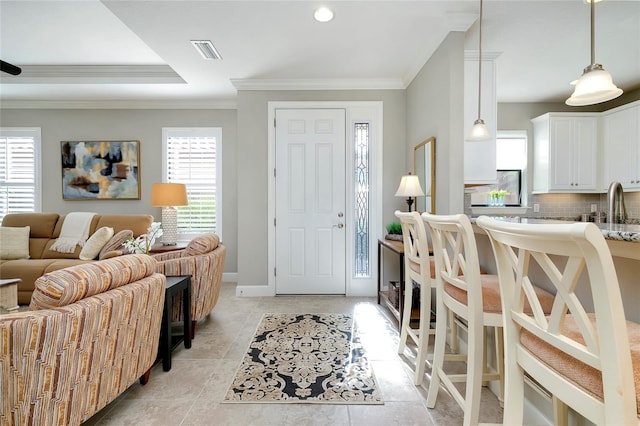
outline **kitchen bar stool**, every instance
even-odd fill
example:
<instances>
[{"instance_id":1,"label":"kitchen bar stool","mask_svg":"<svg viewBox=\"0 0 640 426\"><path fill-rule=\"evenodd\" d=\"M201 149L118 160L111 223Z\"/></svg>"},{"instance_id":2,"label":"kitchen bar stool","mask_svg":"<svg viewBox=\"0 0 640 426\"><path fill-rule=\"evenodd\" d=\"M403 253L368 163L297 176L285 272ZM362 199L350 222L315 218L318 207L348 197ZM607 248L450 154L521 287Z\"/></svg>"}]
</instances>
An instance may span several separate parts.
<instances>
[{"instance_id":1,"label":"kitchen bar stool","mask_svg":"<svg viewBox=\"0 0 640 426\"><path fill-rule=\"evenodd\" d=\"M436 263L436 292L437 298L436 321L436 337L431 381L427 398L427 407L433 408L441 385L448 391L464 411L463 425L478 424L481 389L484 382L496 380L500 382L500 399L503 395L502 320L502 310L498 279L497 275L481 274L474 232L469 219L466 215L433 215L425 213L421 216L428 227L433 244ZM444 361L450 359L451 355L445 355L446 338L446 312L452 312L467 323L468 335L467 356L457 360L466 361L466 374L448 374L444 369ZM486 327L493 327L495 332L496 354L496 371L488 372L485 338ZM551 295L537 288L535 293L542 299L546 310L550 311L553 299ZM466 382L465 396L455 387L454 382Z\"/></svg>"},{"instance_id":2,"label":"kitchen bar stool","mask_svg":"<svg viewBox=\"0 0 640 426\"><path fill-rule=\"evenodd\" d=\"M434 266L432 258L429 253L426 231L419 213L415 212L404 212L396 211L395 215L400 221L403 233L405 278L404 287L404 306L403 319L400 329L400 338L398 353L403 354L410 338L417 347L414 381L415 385L420 385L423 380L428 357L433 358L427 354L428 350L429 338L436 331L430 328L431 305L431 279ZM419 286L420 302L419 324L417 329L411 328L411 321L413 282Z\"/></svg>"},{"instance_id":3,"label":"kitchen bar stool","mask_svg":"<svg viewBox=\"0 0 640 426\"><path fill-rule=\"evenodd\" d=\"M522 224L501 222L480 216L476 223L489 234L497 262L505 316L505 345L506 389L504 405L504 424L515 425L523 423L524 373L528 374L561 401L558 405L566 413L566 405L597 425L640 425L640 324L625 320L619 286L610 251L600 230L593 223L551 224ZM537 298L533 296L529 273L540 275L542 270L557 291L552 312L546 316ZM589 315L574 291L579 281L581 289L588 287L595 313ZM523 311L524 300L532 306L532 314ZM567 418L555 418L556 423L566 424Z\"/></svg>"}]
</instances>

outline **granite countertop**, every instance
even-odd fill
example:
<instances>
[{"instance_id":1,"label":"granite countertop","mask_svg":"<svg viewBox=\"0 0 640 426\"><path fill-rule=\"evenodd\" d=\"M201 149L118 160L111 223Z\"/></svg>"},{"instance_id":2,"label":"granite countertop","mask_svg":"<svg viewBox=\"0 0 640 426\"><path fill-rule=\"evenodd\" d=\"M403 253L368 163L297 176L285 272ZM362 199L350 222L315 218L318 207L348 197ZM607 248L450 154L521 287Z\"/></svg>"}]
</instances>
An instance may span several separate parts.
<instances>
[{"instance_id":1,"label":"granite countertop","mask_svg":"<svg viewBox=\"0 0 640 426\"><path fill-rule=\"evenodd\" d=\"M640 242L640 221L637 219L629 219L626 224L604 223L594 223L601 231L606 240L611 240L634 242ZM531 218L515 216L488 216L495 219L511 222L537 224L560 223L565 223L569 221L574 222L579 221L572 217L548 218ZM472 222L475 223L475 218L472 218Z\"/></svg>"}]
</instances>

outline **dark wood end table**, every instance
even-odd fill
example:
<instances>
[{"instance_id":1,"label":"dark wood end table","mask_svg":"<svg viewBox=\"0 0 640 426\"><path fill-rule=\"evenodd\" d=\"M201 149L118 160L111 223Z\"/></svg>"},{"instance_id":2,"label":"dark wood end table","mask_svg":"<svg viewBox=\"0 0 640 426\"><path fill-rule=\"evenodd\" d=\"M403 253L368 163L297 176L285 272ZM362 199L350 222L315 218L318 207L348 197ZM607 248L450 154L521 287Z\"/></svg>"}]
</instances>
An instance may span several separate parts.
<instances>
[{"instance_id":1,"label":"dark wood end table","mask_svg":"<svg viewBox=\"0 0 640 426\"><path fill-rule=\"evenodd\" d=\"M169 371L171 368L171 353L182 341L186 349L191 349L191 276L166 276L166 282L165 304L164 307L158 356L162 358L164 371ZM174 295L178 294L182 291L183 308L183 333L178 335L172 335L171 326L172 301Z\"/></svg>"},{"instance_id":2,"label":"dark wood end table","mask_svg":"<svg viewBox=\"0 0 640 426\"><path fill-rule=\"evenodd\" d=\"M155 244L150 248L149 253L154 254L170 252L184 249L188 246L188 242L178 242L177 244L171 245Z\"/></svg>"}]
</instances>

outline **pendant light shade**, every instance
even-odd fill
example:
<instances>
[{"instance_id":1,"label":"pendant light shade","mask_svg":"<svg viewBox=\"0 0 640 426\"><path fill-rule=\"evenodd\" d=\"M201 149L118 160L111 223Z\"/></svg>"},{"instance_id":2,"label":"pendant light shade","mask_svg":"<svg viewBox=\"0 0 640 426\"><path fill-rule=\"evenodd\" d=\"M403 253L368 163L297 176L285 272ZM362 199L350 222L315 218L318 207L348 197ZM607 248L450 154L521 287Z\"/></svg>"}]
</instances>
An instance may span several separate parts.
<instances>
[{"instance_id":1,"label":"pendant light shade","mask_svg":"<svg viewBox=\"0 0 640 426\"><path fill-rule=\"evenodd\" d=\"M583 74L575 83L575 89L571 97L566 100L566 104L572 106L582 106L595 104L607 101L618 97L624 92L613 83L610 73L604 70L600 64L593 64L585 69Z\"/></svg>"},{"instance_id":2,"label":"pendant light shade","mask_svg":"<svg viewBox=\"0 0 640 426\"><path fill-rule=\"evenodd\" d=\"M474 123L469 134L467 138L468 141L483 141L491 139L491 136L488 127L482 119L477 119Z\"/></svg>"},{"instance_id":3,"label":"pendant light shade","mask_svg":"<svg viewBox=\"0 0 640 426\"><path fill-rule=\"evenodd\" d=\"M595 1L590 1L591 21L591 65L584 68L582 76L576 81L571 83L576 85L573 94L567 99L565 103L570 106L583 106L595 104L611 100L621 95L624 92L614 84L610 73L604 70L601 64L595 63L595 34L594 30L595 14Z\"/></svg>"},{"instance_id":4,"label":"pendant light shade","mask_svg":"<svg viewBox=\"0 0 640 426\"><path fill-rule=\"evenodd\" d=\"M478 69L478 115L466 140L473 142L491 140L491 135L489 130L481 116L481 106L482 64L482 27L483 5L483 0L480 0L479 30L479 46Z\"/></svg>"}]
</instances>

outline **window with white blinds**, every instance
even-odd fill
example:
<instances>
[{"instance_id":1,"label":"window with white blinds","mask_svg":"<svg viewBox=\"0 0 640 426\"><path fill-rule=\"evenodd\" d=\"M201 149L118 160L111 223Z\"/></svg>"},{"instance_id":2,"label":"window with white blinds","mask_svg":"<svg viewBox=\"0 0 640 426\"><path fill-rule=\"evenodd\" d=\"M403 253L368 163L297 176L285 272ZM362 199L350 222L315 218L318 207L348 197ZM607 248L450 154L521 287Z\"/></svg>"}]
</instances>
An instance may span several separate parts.
<instances>
[{"instance_id":1,"label":"window with white blinds","mask_svg":"<svg viewBox=\"0 0 640 426\"><path fill-rule=\"evenodd\" d=\"M1 127L0 132L0 220L8 213L35 212L41 212L41 179L40 172L41 128L13 128Z\"/></svg>"},{"instance_id":2,"label":"window with white blinds","mask_svg":"<svg viewBox=\"0 0 640 426\"><path fill-rule=\"evenodd\" d=\"M188 197L188 206L178 206L178 231L180 239L186 239L198 234L209 232L214 232L221 237L221 212L219 206L221 195L221 158L222 128L163 128L163 149L165 162L163 172L164 182L177 183L182 183L186 185Z\"/></svg>"}]
</instances>

